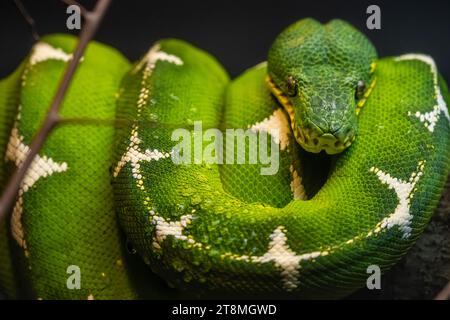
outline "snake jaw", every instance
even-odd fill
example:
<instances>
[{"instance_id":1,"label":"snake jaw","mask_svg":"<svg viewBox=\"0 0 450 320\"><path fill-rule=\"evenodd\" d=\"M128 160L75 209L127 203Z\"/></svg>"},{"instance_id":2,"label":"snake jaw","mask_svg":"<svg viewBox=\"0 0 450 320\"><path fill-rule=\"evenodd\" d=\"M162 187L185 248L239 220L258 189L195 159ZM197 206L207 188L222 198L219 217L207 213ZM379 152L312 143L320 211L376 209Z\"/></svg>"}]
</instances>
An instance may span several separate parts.
<instances>
[{"instance_id":1,"label":"snake jaw","mask_svg":"<svg viewBox=\"0 0 450 320\"><path fill-rule=\"evenodd\" d=\"M266 81L271 91L288 114L290 119L290 124L296 140L306 151L313 153L320 153L323 149L326 153L331 155L341 153L351 145L355 139L355 135L353 134L346 136L342 139L335 134L324 132L317 126L314 123L310 122L307 128L303 130L295 125L296 121L295 115L294 106L286 95L275 83L271 77L267 74Z\"/></svg>"}]
</instances>

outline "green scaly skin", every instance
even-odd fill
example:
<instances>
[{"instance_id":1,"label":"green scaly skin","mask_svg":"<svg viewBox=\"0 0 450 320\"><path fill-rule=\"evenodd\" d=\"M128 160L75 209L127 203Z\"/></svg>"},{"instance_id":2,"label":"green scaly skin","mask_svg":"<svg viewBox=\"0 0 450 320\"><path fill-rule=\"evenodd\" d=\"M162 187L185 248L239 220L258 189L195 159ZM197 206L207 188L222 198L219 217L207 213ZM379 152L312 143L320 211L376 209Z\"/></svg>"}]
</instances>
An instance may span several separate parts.
<instances>
[{"instance_id":1,"label":"green scaly skin","mask_svg":"<svg viewBox=\"0 0 450 320\"><path fill-rule=\"evenodd\" d=\"M182 41L171 39L159 41L144 58L129 69L127 61L111 49L95 43L90 45L63 106L62 116L74 118L119 119L114 139L112 127L68 125L57 128L40 153L59 163L67 163L69 169L40 179L24 194L21 221L26 246L16 248L24 257L27 282L37 298L115 298L160 297L166 294L152 277L139 282L152 293L144 297L135 286L114 215L114 208L129 241L146 263L172 286L193 292L232 291L253 295L336 298L348 294L366 283L368 265L378 265L384 272L397 262L421 233L436 206L450 170L450 133L448 111L449 92L429 56L416 55L378 59L370 41L346 23L336 20L324 25L307 18L289 27L277 37L269 53L268 64L259 64L231 82L221 65L208 54ZM271 136L280 146L280 164L276 175L259 175L264 165L173 164L170 154L178 141L172 141L172 132L178 128L193 129L195 121L202 121L203 128L268 130L279 129L278 136ZM20 100L19 132L28 144L44 115L65 64L59 59L48 59L25 68L23 74L26 80L14 95ZM82 290L67 290L65 269L72 264L79 265L82 271ZM54 36L43 40L68 53L73 49L73 39L66 36ZM330 159L305 152L300 146L309 151L343 152ZM113 191L108 177L111 162ZM117 114L114 110L115 91L117 95ZM118 260L125 261L121 268L114 262ZM361 92L360 79L367 85ZM209 141L203 141L203 148L209 147Z\"/></svg>"},{"instance_id":2,"label":"green scaly skin","mask_svg":"<svg viewBox=\"0 0 450 320\"><path fill-rule=\"evenodd\" d=\"M191 289L230 290L254 294L263 292L265 296L278 296L285 292L297 297L341 297L366 284L368 266L377 265L385 272L401 257L421 233L436 206L449 171L449 118L442 100L433 132L415 114L431 112L438 102L436 92L446 92L444 85L436 87L434 81L437 74L418 56L377 60L375 69L371 72L375 53L368 40L346 23L334 21L324 27L309 19L290 26L276 39L269 55L268 68L270 75L286 75L295 65L294 76L309 75L315 81L300 86L294 101L295 113L322 117L330 123L342 117L347 120L339 125L353 129L357 106L355 98L356 82L361 78L369 83L376 78L376 84L367 88L368 97L359 113L357 137L352 146L335 158L324 186L307 201L295 200L289 190L290 199L281 198L279 185L290 186L295 176L282 160L292 158L294 170L307 182L315 172L302 169L296 161L294 138L281 106L274 101L266 84L267 69L264 65L248 71L229 85L224 71L209 55L178 40L161 40L122 82L123 94L118 101L118 117L136 121L135 127L118 131L117 163L114 184L117 210L123 227L137 250L147 263L173 286ZM177 165L167 156L179 141L171 141L172 128L184 127L192 130L193 121L203 120L203 128L248 128L272 117L278 118L279 129L289 145L280 149L281 162L278 174L272 177L260 177L252 165ZM129 149L142 153L160 154L156 158L139 161L139 166L126 156ZM338 109L326 114L311 102L315 93L326 107L339 98ZM139 124L156 121L159 127L149 131ZM328 75L352 75L345 84L340 76L332 83ZM322 82L329 85L328 95L319 87ZM223 93L226 87L225 107L222 107ZM304 119L293 118L301 126ZM137 101L143 91L143 100ZM129 138L138 136L137 142Z\"/></svg>"},{"instance_id":3,"label":"green scaly skin","mask_svg":"<svg viewBox=\"0 0 450 320\"><path fill-rule=\"evenodd\" d=\"M10 218L15 255L19 256L20 274L26 284L19 296L38 299L134 299L141 295L135 287L134 278L136 272L143 272L131 264L115 214L109 168L111 164L114 128L110 126L76 125L79 119L115 119L115 96L122 77L129 68L129 62L117 51L101 44L91 43L84 55L61 109L61 117L69 119L73 124L65 124L56 128L39 153L41 162L32 166L20 192L22 200L18 200ZM2 103L2 112L10 113L14 110L9 126L1 128L10 134L6 155L6 172L11 172L14 165L20 163L21 156L40 126L58 85L58 81L65 69L69 53L75 49L76 38L65 35L54 35L44 38L34 48L26 61L18 82L12 83L14 75L8 79L11 84L5 92L16 97L16 103ZM73 283L69 278L74 271L66 272L71 264L80 267L81 289L69 289L66 282ZM153 288L156 295L159 288ZM35 179L33 184L29 178Z\"/></svg>"},{"instance_id":4,"label":"green scaly skin","mask_svg":"<svg viewBox=\"0 0 450 320\"><path fill-rule=\"evenodd\" d=\"M3 156L5 154L18 105L18 89L20 86L20 78L24 67L22 64L15 72L5 79L0 80L0 118L2 122L0 126L1 130L0 135L0 151ZM10 223L5 219L0 222L0 255L1 259L0 268L0 292L4 293L6 298L12 299L17 297L19 285L15 275L15 267L12 255L12 239L9 237ZM0 185L2 189L6 182L8 177L6 167L2 165L0 168Z\"/></svg>"}]
</instances>

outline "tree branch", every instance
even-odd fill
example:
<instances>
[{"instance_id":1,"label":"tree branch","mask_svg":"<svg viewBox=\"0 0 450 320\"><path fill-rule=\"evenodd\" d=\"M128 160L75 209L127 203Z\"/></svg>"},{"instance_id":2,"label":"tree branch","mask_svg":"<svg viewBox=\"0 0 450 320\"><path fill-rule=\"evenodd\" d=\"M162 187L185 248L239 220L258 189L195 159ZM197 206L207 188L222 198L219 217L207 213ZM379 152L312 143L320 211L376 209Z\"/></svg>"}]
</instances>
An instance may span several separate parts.
<instances>
[{"instance_id":1,"label":"tree branch","mask_svg":"<svg viewBox=\"0 0 450 320\"><path fill-rule=\"evenodd\" d=\"M26 174L33 160L45 142L48 136L59 122L59 109L72 79L75 71L84 52L87 45L94 35L111 1L112 0L98 0L93 11L87 11L85 15L85 23L82 29L73 57L67 67L64 74L45 119L41 127L31 143L29 151L24 161L15 171L9 181L0 199L0 219L4 218L9 211L14 200L15 200L22 181Z\"/></svg>"},{"instance_id":2,"label":"tree branch","mask_svg":"<svg viewBox=\"0 0 450 320\"><path fill-rule=\"evenodd\" d=\"M28 12L21 1L22 0L14 0L14 2L16 6L25 20L29 26L33 37L36 42L40 40L39 39L40 37L38 32L37 31L36 25L34 20L30 14Z\"/></svg>"},{"instance_id":3,"label":"tree branch","mask_svg":"<svg viewBox=\"0 0 450 320\"><path fill-rule=\"evenodd\" d=\"M435 300L450 300L450 282L448 282L446 286L438 293L434 299Z\"/></svg>"}]
</instances>

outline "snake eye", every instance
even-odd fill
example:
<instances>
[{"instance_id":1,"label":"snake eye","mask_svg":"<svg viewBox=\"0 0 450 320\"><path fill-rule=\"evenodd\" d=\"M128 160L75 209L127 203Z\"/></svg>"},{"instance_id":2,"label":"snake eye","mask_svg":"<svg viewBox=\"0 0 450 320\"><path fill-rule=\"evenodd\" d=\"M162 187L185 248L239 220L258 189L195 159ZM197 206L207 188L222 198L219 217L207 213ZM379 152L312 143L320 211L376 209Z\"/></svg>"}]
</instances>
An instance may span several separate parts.
<instances>
[{"instance_id":1,"label":"snake eye","mask_svg":"<svg viewBox=\"0 0 450 320\"><path fill-rule=\"evenodd\" d=\"M297 93L297 82L292 76L288 76L287 79L286 84L287 94L292 97L296 95Z\"/></svg>"},{"instance_id":2,"label":"snake eye","mask_svg":"<svg viewBox=\"0 0 450 320\"><path fill-rule=\"evenodd\" d=\"M365 82L363 80L359 80L357 84L356 91L355 95L357 99L361 99L363 97L366 87Z\"/></svg>"}]
</instances>

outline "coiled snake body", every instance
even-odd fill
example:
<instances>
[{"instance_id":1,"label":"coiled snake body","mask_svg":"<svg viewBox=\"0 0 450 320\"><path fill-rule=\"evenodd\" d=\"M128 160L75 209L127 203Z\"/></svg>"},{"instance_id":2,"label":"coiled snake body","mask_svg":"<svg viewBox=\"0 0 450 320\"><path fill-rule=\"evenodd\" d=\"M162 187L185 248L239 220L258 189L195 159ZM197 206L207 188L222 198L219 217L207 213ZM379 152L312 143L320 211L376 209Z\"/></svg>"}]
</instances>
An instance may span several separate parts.
<instances>
[{"instance_id":1,"label":"coiled snake body","mask_svg":"<svg viewBox=\"0 0 450 320\"><path fill-rule=\"evenodd\" d=\"M11 296L19 294L18 286L33 298L82 298L86 299L166 297L166 289L142 269L138 256L172 287L187 289L187 293L231 291L268 297L282 293L296 297L341 297L366 284L368 266L376 265L385 271L398 261L424 229L438 202L450 169L449 94L432 58L416 54L379 59L371 43L359 32L343 21L334 20L324 25L307 18L290 26L277 37L269 52L268 61L248 70L232 82L218 62L208 54L180 40L170 39L157 42L141 60L132 66L114 49L95 43L89 44L61 110L62 123L49 138L32 165L23 183L10 219L2 223L2 258L0 283ZM9 77L0 82L0 102L3 121L0 140L6 160L0 176L4 181L12 166L21 164L31 140L44 116L66 62L70 59L76 39L65 35L52 35L36 44L27 60ZM256 142L260 149L276 143L279 161L275 174L260 175L267 165L229 162L218 164L202 160L202 154L213 151L216 160L233 137L225 135L226 129L240 129L256 133L270 133L269 141L250 134L242 142L248 152ZM190 163L174 163L173 153L181 139L195 151L183 151ZM223 132L223 145L195 131L200 126L204 130L216 128L216 139ZM68 278L74 268L80 271L81 281L78 289L70 287ZM138 255L128 255L118 220L130 245ZM174 131L184 127L184 132L174 141ZM9 275L16 273L20 283Z\"/></svg>"}]
</instances>

